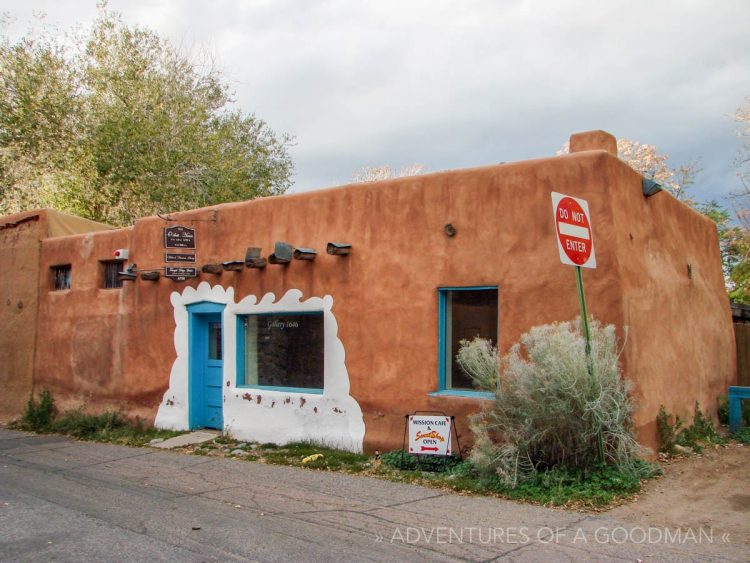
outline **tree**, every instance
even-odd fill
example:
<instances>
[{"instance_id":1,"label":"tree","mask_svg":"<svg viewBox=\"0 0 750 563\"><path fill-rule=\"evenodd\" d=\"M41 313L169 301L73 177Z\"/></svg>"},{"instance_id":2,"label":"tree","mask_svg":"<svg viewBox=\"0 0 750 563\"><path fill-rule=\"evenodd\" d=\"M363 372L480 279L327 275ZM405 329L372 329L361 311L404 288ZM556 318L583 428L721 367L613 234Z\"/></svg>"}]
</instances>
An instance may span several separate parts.
<instances>
[{"instance_id":1,"label":"tree","mask_svg":"<svg viewBox=\"0 0 750 563\"><path fill-rule=\"evenodd\" d=\"M745 105L737 109L735 113L735 120L739 125L738 135L742 138L743 142L742 148L736 162L739 171L738 173L744 189L741 195L750 196L750 95L745 98Z\"/></svg>"},{"instance_id":2,"label":"tree","mask_svg":"<svg viewBox=\"0 0 750 563\"><path fill-rule=\"evenodd\" d=\"M290 185L293 165L287 149L294 140L287 135L276 135L260 118L230 109L231 95L214 68L204 70L183 56L168 42L147 29L125 25L118 14L103 8L89 33L74 35L70 49L47 33L12 43L5 37L0 44L0 213L14 212L31 207L50 206L96 220L122 225L146 215L284 193Z\"/></svg>"},{"instance_id":3,"label":"tree","mask_svg":"<svg viewBox=\"0 0 750 563\"><path fill-rule=\"evenodd\" d=\"M695 203L686 191L695 182L695 176L701 171L695 161L673 168L669 167L669 159L668 155L660 153L655 146L625 139L617 139L617 145L618 157L646 178L652 179L677 198L694 207ZM569 154L569 144L567 141L557 154Z\"/></svg>"},{"instance_id":4,"label":"tree","mask_svg":"<svg viewBox=\"0 0 750 563\"><path fill-rule=\"evenodd\" d=\"M352 176L352 180L357 183L368 182L374 182L389 179L420 175L426 171L426 165L415 163L404 167L398 170L394 169L388 165L378 166L374 167L366 166L354 172Z\"/></svg>"},{"instance_id":5,"label":"tree","mask_svg":"<svg viewBox=\"0 0 750 563\"><path fill-rule=\"evenodd\" d=\"M672 168L668 164L668 155L659 153L655 146L625 139L617 139L618 157L644 176L655 181L677 198L694 206L694 202L689 196L686 191L694 182L699 169L695 161Z\"/></svg>"},{"instance_id":6,"label":"tree","mask_svg":"<svg viewBox=\"0 0 750 563\"><path fill-rule=\"evenodd\" d=\"M745 98L746 104L736 110L734 118L739 125L738 134L743 141L742 147L736 161L739 176L742 186L741 190L733 195L735 203L735 210L739 225L729 230L725 236L726 240L726 245L733 258L733 262L729 275L729 294L731 299L750 305L750 156L750 96Z\"/></svg>"}]
</instances>

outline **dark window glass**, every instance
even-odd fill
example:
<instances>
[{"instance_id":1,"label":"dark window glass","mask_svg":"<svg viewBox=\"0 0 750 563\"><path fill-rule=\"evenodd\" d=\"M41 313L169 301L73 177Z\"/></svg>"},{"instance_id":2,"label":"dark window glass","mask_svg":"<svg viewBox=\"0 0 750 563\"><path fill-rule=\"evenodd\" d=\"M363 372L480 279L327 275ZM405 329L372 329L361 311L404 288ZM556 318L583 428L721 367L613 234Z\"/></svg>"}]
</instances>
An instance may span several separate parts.
<instances>
[{"instance_id":1,"label":"dark window glass","mask_svg":"<svg viewBox=\"0 0 750 563\"><path fill-rule=\"evenodd\" d=\"M66 290L71 288L71 266L69 265L52 266L53 282L54 290Z\"/></svg>"},{"instance_id":2,"label":"dark window glass","mask_svg":"<svg viewBox=\"0 0 750 563\"><path fill-rule=\"evenodd\" d=\"M322 311L313 313L292 313L257 315L249 315L243 318L244 336L244 384L251 385L313 389L322 389L324 384L324 332Z\"/></svg>"},{"instance_id":3,"label":"dark window glass","mask_svg":"<svg viewBox=\"0 0 750 563\"><path fill-rule=\"evenodd\" d=\"M209 351L208 358L214 360L222 360L222 323L220 322L210 322L208 326L209 332Z\"/></svg>"},{"instance_id":4,"label":"dark window glass","mask_svg":"<svg viewBox=\"0 0 750 563\"><path fill-rule=\"evenodd\" d=\"M474 389L473 383L469 375L465 373L456 360L461 340L472 340L477 336L491 341L493 345L497 345L498 309L498 289L478 289L476 290L445 290L445 317L444 321L446 350L445 367L445 388L450 389Z\"/></svg>"},{"instance_id":5,"label":"dark window glass","mask_svg":"<svg viewBox=\"0 0 750 563\"><path fill-rule=\"evenodd\" d=\"M122 281L119 277L118 274L124 267L123 263L118 261L111 261L107 262L103 262L104 274L104 281L103 286L105 289L120 288L122 287Z\"/></svg>"}]
</instances>

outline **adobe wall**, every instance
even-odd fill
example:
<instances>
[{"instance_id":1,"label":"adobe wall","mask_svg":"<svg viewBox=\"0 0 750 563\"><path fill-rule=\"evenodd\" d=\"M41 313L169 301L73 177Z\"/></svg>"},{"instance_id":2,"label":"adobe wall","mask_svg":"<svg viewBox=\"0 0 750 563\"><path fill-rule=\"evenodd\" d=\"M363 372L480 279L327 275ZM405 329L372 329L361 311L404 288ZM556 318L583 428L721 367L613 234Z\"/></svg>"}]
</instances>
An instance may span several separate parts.
<instances>
[{"instance_id":1,"label":"adobe wall","mask_svg":"<svg viewBox=\"0 0 750 563\"><path fill-rule=\"evenodd\" d=\"M46 239L42 241L39 289L40 296L35 378L35 388L51 390L59 410L84 405L92 411L123 407L134 414L150 414L150 408L159 392L133 380L129 364L140 360L128 357L132 335L131 327L144 313L135 313L136 302L131 294L133 288L103 289L103 268L100 261L112 259L114 249L128 247L130 240L130 228ZM67 290L54 290L51 267L64 264L71 264L71 288ZM156 380L149 382L152 387L161 385ZM166 360L159 358L158 364Z\"/></svg>"},{"instance_id":2,"label":"adobe wall","mask_svg":"<svg viewBox=\"0 0 750 563\"><path fill-rule=\"evenodd\" d=\"M44 218L38 213L24 213L3 218L0 230L0 345L0 421L9 421L21 414L32 391L36 326L40 251L39 242L44 230Z\"/></svg>"},{"instance_id":3,"label":"adobe wall","mask_svg":"<svg viewBox=\"0 0 750 563\"><path fill-rule=\"evenodd\" d=\"M405 414L417 410L437 410L458 416L461 445L469 443L466 416L482 404L481 400L430 395L438 388L438 287L496 285L499 289L499 347L503 354L532 326L578 316L574 269L559 262L549 192L556 191L588 199L592 214L598 269L583 272L590 313L604 322L630 328L623 359L643 406L637 418L644 442L653 444L653 405L660 400L679 413L692 407L696 389L681 376L687 365L699 366L690 376L701 381L698 398L707 396L733 377L732 328L720 318L728 307L720 278L720 262L705 240L709 225L676 202L659 203L666 193L644 201L639 176L604 151L589 151L561 157L406 178L230 204L173 215L173 222L150 217L125 230L48 240L42 246L42 273L55 263L72 261L74 287L68 292L52 292L42 286L40 305L40 338L36 359L37 385L46 384L67 404L85 399L91 410L119 406L152 421L168 387L172 370L178 362L176 320L181 315L171 293L179 292L179 307L185 304L186 287L197 288L201 282L232 290L232 304L273 293L277 300L292 290L300 290L304 299L330 296L352 396L364 415L366 449L400 448ZM116 247L128 247L139 270L164 266L162 227L180 223L197 229L197 264L243 259L247 246L261 246L266 257L277 240L319 250L317 260L199 277L183 284L167 280L126 282L121 290L99 290L97 260L108 258ZM666 318L686 318L686 313L672 304L673 292L684 287L691 300L690 327ZM695 275L691 283L673 275L686 258L678 253L690 246ZM324 254L328 241L351 242L353 251L346 259ZM669 221L644 221L644 213L670 215ZM445 235L444 226L450 222L458 232L453 238ZM680 351L669 352L670 335L680 343ZM675 263L665 269L662 256L674 256ZM684 394L674 393L675 382L680 381ZM677 236L684 227L695 233Z\"/></svg>"},{"instance_id":4,"label":"adobe wall","mask_svg":"<svg viewBox=\"0 0 750 563\"><path fill-rule=\"evenodd\" d=\"M655 419L662 403L668 413L678 415L688 422L692 421L695 402L716 421L717 397L727 394L727 386L736 384L736 355L731 312L724 284L717 230L713 222L665 192L646 198L639 194L641 177L620 161L612 160L610 176L616 179L617 188L611 192L615 221L609 229L616 245L619 279L622 289L622 308L624 324L629 330L622 359L628 376L636 384L634 389L638 407L635 420L642 442L655 449L658 445Z\"/></svg>"}]
</instances>

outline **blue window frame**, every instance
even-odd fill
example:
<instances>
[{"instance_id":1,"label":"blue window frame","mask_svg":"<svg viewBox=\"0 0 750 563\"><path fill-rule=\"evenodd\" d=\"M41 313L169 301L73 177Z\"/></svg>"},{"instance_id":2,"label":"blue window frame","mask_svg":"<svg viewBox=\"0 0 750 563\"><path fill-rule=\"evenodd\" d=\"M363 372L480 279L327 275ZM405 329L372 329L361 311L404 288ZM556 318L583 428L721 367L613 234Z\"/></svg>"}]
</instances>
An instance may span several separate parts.
<instances>
[{"instance_id":1,"label":"blue window frame","mask_svg":"<svg viewBox=\"0 0 750 563\"><path fill-rule=\"evenodd\" d=\"M323 311L306 311L237 315L237 387L243 387L291 392L322 394L324 387L324 354L325 340Z\"/></svg>"},{"instance_id":2,"label":"blue window frame","mask_svg":"<svg viewBox=\"0 0 750 563\"><path fill-rule=\"evenodd\" d=\"M473 286L471 287L446 287L438 289L439 336L438 341L438 390L434 395L444 395L474 397L492 397L491 393L476 390L473 386L470 378L458 365L455 359L462 340L470 340L477 336L491 340L495 346L498 341L498 286Z\"/></svg>"}]
</instances>

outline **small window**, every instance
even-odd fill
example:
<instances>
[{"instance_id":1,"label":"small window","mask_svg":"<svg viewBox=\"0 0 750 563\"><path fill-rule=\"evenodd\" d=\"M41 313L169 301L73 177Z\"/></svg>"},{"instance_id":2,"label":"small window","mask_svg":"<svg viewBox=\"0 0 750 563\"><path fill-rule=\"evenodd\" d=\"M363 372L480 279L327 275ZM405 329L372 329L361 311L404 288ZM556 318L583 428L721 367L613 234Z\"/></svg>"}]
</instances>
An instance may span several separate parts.
<instances>
[{"instance_id":1,"label":"small window","mask_svg":"<svg viewBox=\"0 0 750 563\"><path fill-rule=\"evenodd\" d=\"M324 325L322 312L307 312L303 313L283 313L248 315L238 317L239 326L238 351L238 385L272 388L281 388L294 391L322 392L324 384Z\"/></svg>"},{"instance_id":2,"label":"small window","mask_svg":"<svg viewBox=\"0 0 750 563\"><path fill-rule=\"evenodd\" d=\"M477 288L439 288L439 327L440 333L439 384L440 390L456 390L463 391L476 390L470 377L455 360L462 340L470 340L479 337L489 340L496 346L498 341L498 291L496 287L481 287Z\"/></svg>"},{"instance_id":3,"label":"small window","mask_svg":"<svg viewBox=\"0 0 750 563\"><path fill-rule=\"evenodd\" d=\"M60 265L52 267L53 285L54 290L68 290L71 286L71 265Z\"/></svg>"},{"instance_id":4,"label":"small window","mask_svg":"<svg viewBox=\"0 0 750 563\"><path fill-rule=\"evenodd\" d=\"M209 347L208 358L214 360L222 360L223 356L222 349L222 321L210 322L208 326L209 334Z\"/></svg>"},{"instance_id":5,"label":"small window","mask_svg":"<svg viewBox=\"0 0 750 563\"><path fill-rule=\"evenodd\" d=\"M103 288L107 289L122 288L122 280L120 279L118 273L123 269L123 263L119 261L108 261L102 262L103 268Z\"/></svg>"}]
</instances>

